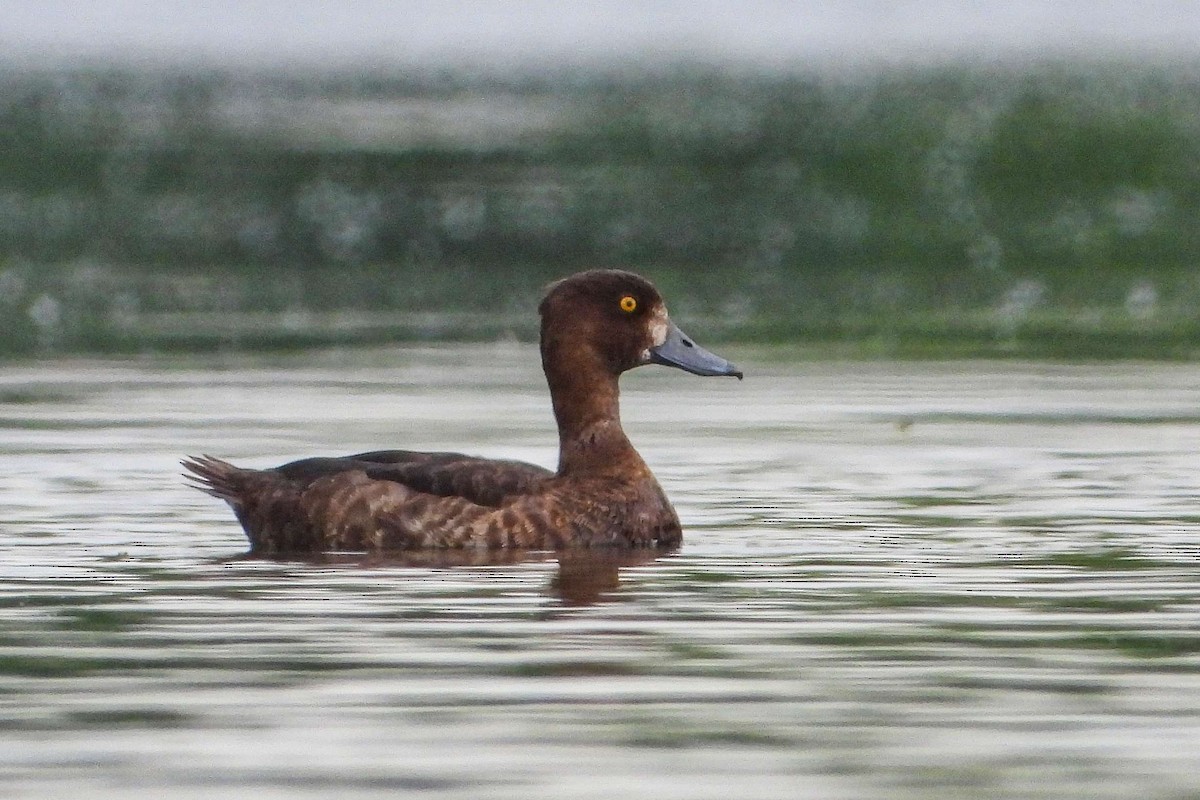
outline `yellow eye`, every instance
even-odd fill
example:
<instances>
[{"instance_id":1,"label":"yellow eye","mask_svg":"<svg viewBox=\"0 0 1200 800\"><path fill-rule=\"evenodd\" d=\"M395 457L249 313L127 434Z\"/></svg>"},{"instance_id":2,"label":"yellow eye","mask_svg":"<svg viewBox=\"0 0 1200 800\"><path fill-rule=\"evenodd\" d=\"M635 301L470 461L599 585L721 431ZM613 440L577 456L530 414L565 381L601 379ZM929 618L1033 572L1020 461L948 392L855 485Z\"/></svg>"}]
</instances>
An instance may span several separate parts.
<instances>
[{"instance_id":1,"label":"yellow eye","mask_svg":"<svg viewBox=\"0 0 1200 800\"><path fill-rule=\"evenodd\" d=\"M621 310L627 313L631 313L636 310L638 304L636 299L632 296L627 295L620 298L619 305Z\"/></svg>"}]
</instances>

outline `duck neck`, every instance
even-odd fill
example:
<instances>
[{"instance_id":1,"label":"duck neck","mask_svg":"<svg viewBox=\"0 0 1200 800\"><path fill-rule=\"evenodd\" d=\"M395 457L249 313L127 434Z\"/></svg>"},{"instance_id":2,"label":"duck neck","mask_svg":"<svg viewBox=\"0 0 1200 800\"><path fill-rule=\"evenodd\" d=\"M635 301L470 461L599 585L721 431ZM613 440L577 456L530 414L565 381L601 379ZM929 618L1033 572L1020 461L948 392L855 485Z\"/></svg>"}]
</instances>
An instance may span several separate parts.
<instances>
[{"instance_id":1,"label":"duck neck","mask_svg":"<svg viewBox=\"0 0 1200 800\"><path fill-rule=\"evenodd\" d=\"M618 470L625 475L631 465L642 465L641 460L623 431L620 420L618 376L612 373L595 354L581 350L566 357L552 348L543 350L543 364L549 386L560 439L558 474L602 474Z\"/></svg>"}]
</instances>

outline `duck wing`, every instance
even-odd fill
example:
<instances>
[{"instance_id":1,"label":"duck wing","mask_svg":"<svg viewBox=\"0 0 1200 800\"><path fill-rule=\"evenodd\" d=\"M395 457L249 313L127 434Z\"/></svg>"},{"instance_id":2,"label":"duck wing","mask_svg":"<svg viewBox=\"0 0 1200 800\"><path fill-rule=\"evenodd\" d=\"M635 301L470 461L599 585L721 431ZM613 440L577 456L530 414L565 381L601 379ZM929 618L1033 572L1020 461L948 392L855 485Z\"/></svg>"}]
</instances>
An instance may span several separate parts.
<instances>
[{"instance_id":1,"label":"duck wing","mask_svg":"<svg viewBox=\"0 0 1200 800\"><path fill-rule=\"evenodd\" d=\"M308 459L268 470L242 469L216 458L201 456L182 461L195 487L230 503L256 554L292 554L330 551L462 548L485 549L558 549L570 544L659 546L678 542L679 528L673 515L632 535L621 522L631 508L654 504L655 497L644 495L647 487L631 487L605 478L592 485L566 484L526 464L511 474L541 479L536 492L509 496L500 506L487 506L460 495L442 496L417 490L397 480L370 477L362 464L389 469L426 460L397 458L383 465L369 459ZM452 454L437 454L429 460L450 465Z\"/></svg>"},{"instance_id":2,"label":"duck wing","mask_svg":"<svg viewBox=\"0 0 1200 800\"><path fill-rule=\"evenodd\" d=\"M395 482L415 491L440 497L459 497L483 506L498 507L507 496L529 494L554 474L550 470L520 461L487 459L451 452L423 452L399 450L369 452L338 458L310 458L292 462L276 468L279 473L292 480L306 483L342 472L361 471L374 480Z\"/></svg>"}]
</instances>

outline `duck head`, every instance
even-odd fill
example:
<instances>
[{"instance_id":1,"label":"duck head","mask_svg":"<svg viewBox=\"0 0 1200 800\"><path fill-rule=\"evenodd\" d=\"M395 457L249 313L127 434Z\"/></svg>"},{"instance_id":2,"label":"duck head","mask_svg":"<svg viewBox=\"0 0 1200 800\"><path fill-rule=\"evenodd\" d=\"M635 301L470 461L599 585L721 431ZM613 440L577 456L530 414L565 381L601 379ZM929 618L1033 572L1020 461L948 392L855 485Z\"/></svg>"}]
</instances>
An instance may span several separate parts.
<instances>
[{"instance_id":1,"label":"duck head","mask_svg":"<svg viewBox=\"0 0 1200 800\"><path fill-rule=\"evenodd\" d=\"M615 270L594 270L575 274L551 284L540 306L543 362L549 371L552 359L560 359L569 364L597 366L614 376L638 366L652 363L675 367L701 376L744 376L733 364L698 345L671 321L661 295L649 281L633 273Z\"/></svg>"}]
</instances>

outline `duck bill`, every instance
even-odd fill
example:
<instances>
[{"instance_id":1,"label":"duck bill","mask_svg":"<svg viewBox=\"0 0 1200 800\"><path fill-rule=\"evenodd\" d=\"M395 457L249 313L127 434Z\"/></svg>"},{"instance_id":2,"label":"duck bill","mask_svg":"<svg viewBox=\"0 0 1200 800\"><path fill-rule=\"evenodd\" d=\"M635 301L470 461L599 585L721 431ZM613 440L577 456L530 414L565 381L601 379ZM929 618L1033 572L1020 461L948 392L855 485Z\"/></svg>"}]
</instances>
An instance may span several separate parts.
<instances>
[{"instance_id":1,"label":"duck bill","mask_svg":"<svg viewBox=\"0 0 1200 800\"><path fill-rule=\"evenodd\" d=\"M649 350L650 362L678 368L697 375L706 376L735 376L740 380L743 376L742 372L734 365L725 359L698 346L673 323L668 323L668 332L662 344Z\"/></svg>"}]
</instances>

